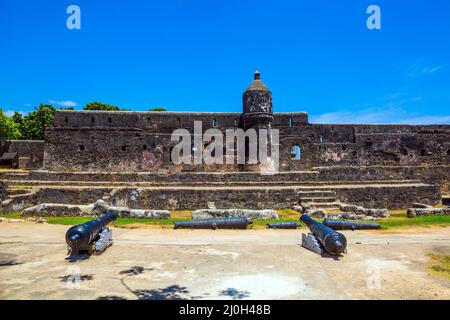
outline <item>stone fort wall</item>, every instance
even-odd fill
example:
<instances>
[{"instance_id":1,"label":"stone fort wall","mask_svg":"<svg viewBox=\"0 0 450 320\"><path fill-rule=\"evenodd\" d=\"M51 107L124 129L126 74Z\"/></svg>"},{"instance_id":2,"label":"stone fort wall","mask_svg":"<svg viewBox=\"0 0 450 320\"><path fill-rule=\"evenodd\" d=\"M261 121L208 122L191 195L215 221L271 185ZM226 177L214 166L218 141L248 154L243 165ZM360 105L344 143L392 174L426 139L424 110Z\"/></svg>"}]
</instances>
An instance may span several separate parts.
<instances>
[{"instance_id":1,"label":"stone fort wall","mask_svg":"<svg viewBox=\"0 0 450 320\"><path fill-rule=\"evenodd\" d=\"M14 152L18 154L19 158L19 169L38 169L42 168L43 164L44 154L44 141L40 140L4 140L0 149L0 155L7 152Z\"/></svg>"},{"instance_id":2,"label":"stone fort wall","mask_svg":"<svg viewBox=\"0 0 450 320\"><path fill-rule=\"evenodd\" d=\"M170 162L170 152L173 145L170 141L171 134L175 129L184 128L193 133L194 121L202 121L203 131L213 127L223 131L239 127L240 113L129 112L109 112L57 111L55 117L55 127L47 130L45 138L44 169L58 171L132 171L157 172L162 170L175 171L240 171L239 165L214 165L176 166ZM280 130L280 171L293 171L310 170L315 167L351 166L450 166L450 125L413 126L407 125L333 125L309 124L307 113L298 113L274 113L272 128ZM301 156L299 160L292 159L291 150L293 146L300 146Z\"/></svg>"}]
</instances>

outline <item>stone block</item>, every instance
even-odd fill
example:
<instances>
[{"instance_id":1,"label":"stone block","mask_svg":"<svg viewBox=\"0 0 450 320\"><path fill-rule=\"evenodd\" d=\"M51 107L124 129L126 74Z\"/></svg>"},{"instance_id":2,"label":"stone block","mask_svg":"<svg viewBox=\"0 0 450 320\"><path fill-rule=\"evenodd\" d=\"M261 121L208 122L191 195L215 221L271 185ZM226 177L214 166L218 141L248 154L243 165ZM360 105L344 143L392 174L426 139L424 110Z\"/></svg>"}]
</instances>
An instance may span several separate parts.
<instances>
[{"instance_id":1,"label":"stone block","mask_svg":"<svg viewBox=\"0 0 450 320\"><path fill-rule=\"evenodd\" d=\"M166 219L170 218L170 212L167 210L159 210L137 209L132 209L125 207L119 207L111 206L103 200L98 200L94 205L94 210L95 214L99 215L104 214L108 212L114 213L117 217L135 218L154 219Z\"/></svg>"},{"instance_id":2,"label":"stone block","mask_svg":"<svg viewBox=\"0 0 450 320\"><path fill-rule=\"evenodd\" d=\"M275 210L261 210L239 209L201 209L199 210L195 210L192 214L192 219L199 219L222 218L245 217L251 220L275 220L279 218Z\"/></svg>"},{"instance_id":3,"label":"stone block","mask_svg":"<svg viewBox=\"0 0 450 320\"><path fill-rule=\"evenodd\" d=\"M24 209L21 214L23 216L49 216L61 217L68 216L88 216L92 215L93 211L94 205L81 205L61 204L43 203Z\"/></svg>"},{"instance_id":4,"label":"stone block","mask_svg":"<svg viewBox=\"0 0 450 320\"><path fill-rule=\"evenodd\" d=\"M407 210L407 216L408 218L412 218L420 216L445 216L450 215L450 208L411 208Z\"/></svg>"}]
</instances>

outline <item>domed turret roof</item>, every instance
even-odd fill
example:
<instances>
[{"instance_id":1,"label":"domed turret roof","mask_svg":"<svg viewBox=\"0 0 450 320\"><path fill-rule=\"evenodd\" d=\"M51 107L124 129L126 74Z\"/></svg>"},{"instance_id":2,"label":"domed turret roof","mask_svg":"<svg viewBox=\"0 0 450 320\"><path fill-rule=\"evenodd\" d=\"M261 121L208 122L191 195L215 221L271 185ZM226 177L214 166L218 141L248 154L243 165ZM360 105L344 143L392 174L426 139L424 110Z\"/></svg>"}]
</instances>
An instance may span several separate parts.
<instances>
[{"instance_id":1,"label":"domed turret roof","mask_svg":"<svg viewBox=\"0 0 450 320\"><path fill-rule=\"evenodd\" d=\"M254 76L254 80L251 84L246 90L247 91L254 90L265 91L269 91L269 90L266 86L260 79L260 73L259 71L255 71Z\"/></svg>"}]
</instances>

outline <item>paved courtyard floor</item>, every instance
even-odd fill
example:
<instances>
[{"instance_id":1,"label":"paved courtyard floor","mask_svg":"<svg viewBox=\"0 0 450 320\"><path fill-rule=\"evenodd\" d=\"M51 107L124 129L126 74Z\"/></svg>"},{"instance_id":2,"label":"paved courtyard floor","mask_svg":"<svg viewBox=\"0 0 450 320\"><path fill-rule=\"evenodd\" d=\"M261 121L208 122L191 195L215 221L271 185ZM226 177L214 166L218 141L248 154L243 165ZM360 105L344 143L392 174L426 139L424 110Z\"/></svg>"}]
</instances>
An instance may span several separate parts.
<instances>
[{"instance_id":1,"label":"paved courtyard floor","mask_svg":"<svg viewBox=\"0 0 450 320\"><path fill-rule=\"evenodd\" d=\"M68 260L64 237L68 226L30 223L2 223L0 225L0 299L450 299L450 280L430 274L428 267L431 262L428 253L450 254L450 227L411 229L400 231L368 231L344 232L348 239L348 253L339 259L322 257L299 246L302 230L178 230L155 228L113 229L114 245L101 255Z\"/></svg>"}]
</instances>

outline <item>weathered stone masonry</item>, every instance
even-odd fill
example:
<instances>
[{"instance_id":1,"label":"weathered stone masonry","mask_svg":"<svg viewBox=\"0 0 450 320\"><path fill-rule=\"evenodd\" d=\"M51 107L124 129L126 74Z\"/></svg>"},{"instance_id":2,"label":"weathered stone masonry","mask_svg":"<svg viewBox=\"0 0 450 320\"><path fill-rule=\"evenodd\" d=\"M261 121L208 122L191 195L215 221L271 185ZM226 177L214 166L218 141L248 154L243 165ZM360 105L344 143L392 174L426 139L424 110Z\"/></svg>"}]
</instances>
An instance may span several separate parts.
<instances>
[{"instance_id":1,"label":"weathered stone masonry","mask_svg":"<svg viewBox=\"0 0 450 320\"><path fill-rule=\"evenodd\" d=\"M205 131L216 118L219 130L233 128L234 119L238 119L238 114L202 113L165 113L163 118L159 112L97 112L59 111L56 115L55 127L46 131L44 168L53 171L129 171L156 172L162 169L174 169L174 165L170 163L170 153L171 147L170 136L173 130L178 129L177 124L193 132L193 121L202 121ZM274 114L274 121L272 127L280 130L280 171L308 170L321 166L423 166L450 165L450 126L362 125L319 125L306 123L306 113ZM176 171L202 171L206 170L223 171L224 167L207 168L203 165L186 166ZM291 148L297 144L301 149L301 160L291 160ZM290 127L288 124L291 118L297 120ZM232 167L232 171L239 171L238 166ZM104 117L111 118L111 123L105 121ZM133 123L131 127L125 127L129 122ZM93 120L89 126L85 123ZM69 122L60 121L67 118Z\"/></svg>"}]
</instances>

